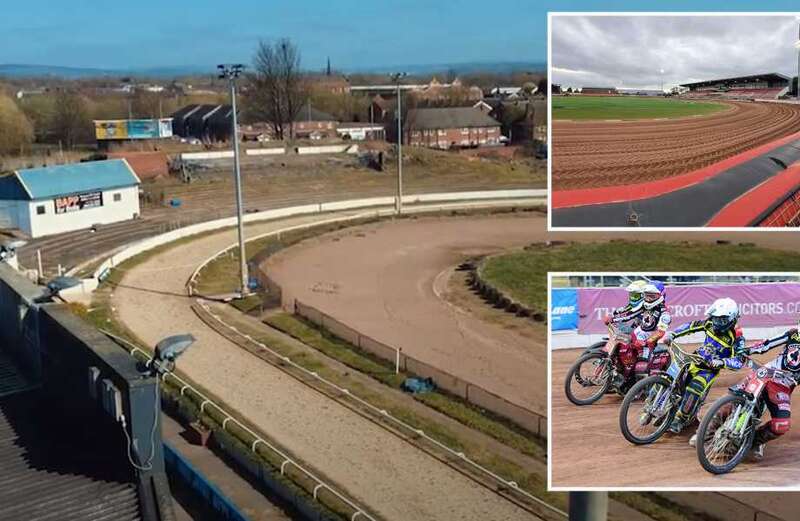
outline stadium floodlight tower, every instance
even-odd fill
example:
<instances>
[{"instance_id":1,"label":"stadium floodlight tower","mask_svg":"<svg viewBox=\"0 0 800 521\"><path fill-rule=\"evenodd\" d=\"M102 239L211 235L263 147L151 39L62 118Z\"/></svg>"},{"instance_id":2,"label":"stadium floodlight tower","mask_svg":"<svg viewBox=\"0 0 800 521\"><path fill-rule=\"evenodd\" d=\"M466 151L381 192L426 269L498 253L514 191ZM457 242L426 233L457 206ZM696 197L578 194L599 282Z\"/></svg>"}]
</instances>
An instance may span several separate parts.
<instances>
[{"instance_id":1,"label":"stadium floodlight tower","mask_svg":"<svg viewBox=\"0 0 800 521\"><path fill-rule=\"evenodd\" d=\"M249 277L245 252L243 220L243 204L238 131L238 122L236 96L236 81L245 69L243 64L221 64L217 66L219 70L219 79L228 79L232 109L232 118L234 153L235 196L236 198L238 229L240 282L240 297L244 298L249 292Z\"/></svg>"},{"instance_id":2,"label":"stadium floodlight tower","mask_svg":"<svg viewBox=\"0 0 800 521\"><path fill-rule=\"evenodd\" d=\"M796 90L795 92L797 101L800 102L800 23L798 23L798 39L795 43L795 47L798 52L798 65L797 69L798 77L796 86ZM796 16L795 19L796 21L800 22L800 16Z\"/></svg>"},{"instance_id":3,"label":"stadium floodlight tower","mask_svg":"<svg viewBox=\"0 0 800 521\"><path fill-rule=\"evenodd\" d=\"M396 90L397 102L396 106L397 126L397 154L398 168L397 185L396 202L395 206L397 215L402 214L402 196L403 192L402 175L402 141L403 137L402 126L401 88L400 80L406 76L406 72L398 72L390 75L391 79L396 85Z\"/></svg>"}]
</instances>

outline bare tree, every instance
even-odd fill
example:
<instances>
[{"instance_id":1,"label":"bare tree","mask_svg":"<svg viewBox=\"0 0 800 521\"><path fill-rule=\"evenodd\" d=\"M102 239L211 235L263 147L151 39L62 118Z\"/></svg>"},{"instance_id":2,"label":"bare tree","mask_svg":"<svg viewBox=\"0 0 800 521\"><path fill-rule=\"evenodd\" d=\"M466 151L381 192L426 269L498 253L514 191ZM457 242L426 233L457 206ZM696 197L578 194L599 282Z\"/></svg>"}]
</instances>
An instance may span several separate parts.
<instances>
[{"instance_id":1,"label":"bare tree","mask_svg":"<svg viewBox=\"0 0 800 521\"><path fill-rule=\"evenodd\" d=\"M301 58L298 48L286 37L271 44L264 41L260 42L253 60L254 71L251 75L245 97L246 108L250 120L260 119L269 123L272 126L276 139L293 138L293 120L308 99L309 93L307 82L300 69Z\"/></svg>"},{"instance_id":2,"label":"bare tree","mask_svg":"<svg viewBox=\"0 0 800 521\"><path fill-rule=\"evenodd\" d=\"M85 143L89 141L93 132L92 123L86 101L79 94L62 89L56 96L56 100L51 125L54 136L66 147L70 148L79 143Z\"/></svg>"}]
</instances>

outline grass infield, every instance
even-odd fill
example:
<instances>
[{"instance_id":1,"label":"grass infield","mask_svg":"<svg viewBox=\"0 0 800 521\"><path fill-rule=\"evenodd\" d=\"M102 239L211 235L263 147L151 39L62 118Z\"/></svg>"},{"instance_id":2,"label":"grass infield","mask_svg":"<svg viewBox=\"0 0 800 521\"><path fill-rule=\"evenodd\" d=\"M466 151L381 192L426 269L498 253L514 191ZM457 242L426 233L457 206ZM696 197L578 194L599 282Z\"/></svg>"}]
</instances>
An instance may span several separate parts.
<instances>
[{"instance_id":1,"label":"grass infield","mask_svg":"<svg viewBox=\"0 0 800 521\"><path fill-rule=\"evenodd\" d=\"M720 103L679 100L669 98L622 96L561 96L552 98L552 115L554 120L628 120L666 118L675 118L699 115L708 115L726 109L726 105Z\"/></svg>"},{"instance_id":2,"label":"grass infield","mask_svg":"<svg viewBox=\"0 0 800 521\"><path fill-rule=\"evenodd\" d=\"M608 242L570 243L547 247L543 244L534 244L522 250L488 258L481 268L481 274L486 281L516 300L537 311L546 312L547 304L547 272L552 271L646 271L650 272L687 271L794 271L800 270L800 253L767 249L749 244L723 244L688 242L652 242L621 240L613 240Z\"/></svg>"}]
</instances>

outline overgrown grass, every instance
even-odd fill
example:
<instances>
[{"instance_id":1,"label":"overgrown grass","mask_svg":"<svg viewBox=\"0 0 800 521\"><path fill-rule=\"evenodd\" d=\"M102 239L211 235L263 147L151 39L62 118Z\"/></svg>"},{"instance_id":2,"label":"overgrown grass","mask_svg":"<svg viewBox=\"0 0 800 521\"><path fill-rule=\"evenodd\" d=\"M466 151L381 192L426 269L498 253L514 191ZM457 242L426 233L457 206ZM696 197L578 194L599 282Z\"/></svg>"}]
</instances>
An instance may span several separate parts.
<instances>
[{"instance_id":1,"label":"overgrown grass","mask_svg":"<svg viewBox=\"0 0 800 521\"><path fill-rule=\"evenodd\" d=\"M800 271L800 253L768 249L750 244L727 244L688 242L655 242L620 240L604 242L577 243L549 246L542 244L534 244L522 250L489 258L480 268L483 279L515 299L537 311L546 312L548 271L623 271L627 272L646 271L650 272L689 271Z\"/></svg>"},{"instance_id":2,"label":"overgrown grass","mask_svg":"<svg viewBox=\"0 0 800 521\"><path fill-rule=\"evenodd\" d=\"M402 371L396 375L393 365L357 347L302 319L289 314L281 313L266 318L267 323L330 357L395 389L399 389L404 380L411 375ZM415 399L471 428L483 433L523 453L541 460L545 458L544 442L521 429L455 396L438 390L430 393L412 395Z\"/></svg>"}]
</instances>

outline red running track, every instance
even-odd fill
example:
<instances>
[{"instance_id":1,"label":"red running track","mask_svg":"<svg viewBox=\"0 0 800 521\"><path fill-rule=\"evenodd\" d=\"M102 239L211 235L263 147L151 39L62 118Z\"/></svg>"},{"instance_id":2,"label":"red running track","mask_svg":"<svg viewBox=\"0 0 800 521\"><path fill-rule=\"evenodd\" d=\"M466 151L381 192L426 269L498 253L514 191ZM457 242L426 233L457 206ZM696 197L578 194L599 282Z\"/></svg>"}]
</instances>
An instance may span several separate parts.
<instances>
[{"instance_id":1,"label":"red running track","mask_svg":"<svg viewBox=\"0 0 800 521\"><path fill-rule=\"evenodd\" d=\"M551 199L550 204L553 209L624 202L648 199L686 188L710 179L731 168L753 159L791 142L800 139L800 131L780 139L741 153L704 168L674 177L645 183L584 189L556 191L551 192Z\"/></svg>"}]
</instances>

